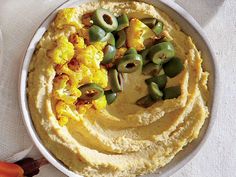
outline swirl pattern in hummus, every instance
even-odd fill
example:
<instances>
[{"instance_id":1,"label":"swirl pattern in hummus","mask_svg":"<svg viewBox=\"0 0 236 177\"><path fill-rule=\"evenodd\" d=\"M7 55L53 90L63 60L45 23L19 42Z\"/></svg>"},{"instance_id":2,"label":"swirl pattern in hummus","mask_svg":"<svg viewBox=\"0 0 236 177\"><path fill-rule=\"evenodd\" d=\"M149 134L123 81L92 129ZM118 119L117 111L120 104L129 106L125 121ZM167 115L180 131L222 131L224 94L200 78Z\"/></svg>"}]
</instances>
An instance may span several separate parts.
<instances>
[{"instance_id":1,"label":"swirl pattern in hummus","mask_svg":"<svg viewBox=\"0 0 236 177\"><path fill-rule=\"evenodd\" d=\"M179 26L166 15L159 10L150 5L139 2L113 2L102 1L98 3L88 3L75 8L73 11L71 21L55 19L40 41L38 45L30 66L28 82L28 93L29 105L32 118L37 131L46 147L59 159L72 170L79 174L86 176L134 176L152 172L170 162L175 156L180 151L188 144L198 137L201 128L208 115L207 101L208 97L207 83L208 77L208 73L203 71L202 66L202 59L191 38L182 32ZM66 51L69 59L74 53L72 46L68 45L66 49L62 47L70 42L67 39L73 34L78 32L82 27L80 20L83 14L93 11L100 7L111 10L116 15L126 13L131 17L142 18L151 16L159 19L164 22L166 34L173 39L173 43L176 51L176 55L183 60L184 66L184 70L176 77L168 80L168 86L181 85L181 96L176 99L167 100L158 102L146 109L138 106L134 104L136 100L147 93L146 87L142 87L145 77L134 73L125 76L125 91L121 93L116 102L103 110L104 106L97 102L93 106L101 107L98 109L90 109L85 113L82 109L78 111L75 107L69 104L61 105L63 109L67 109L70 118L65 126L60 126L57 116L57 101L55 101L55 79L58 75L58 72L64 75L58 80L73 80L76 87L79 82L88 81L85 77L89 71L85 69L85 75L80 75L66 66L64 69L57 68L50 58L53 55L57 55L57 51L53 51L56 42L61 41L60 46ZM56 92L58 97L73 102L81 93L74 91L72 86L73 95L60 95L60 90ZM107 86L106 71L98 67L96 71L102 75L104 80L93 78L97 83L104 84L103 87ZM94 47L95 53L100 53L103 44L98 44ZM78 78L82 78L81 80L77 81Z\"/></svg>"}]
</instances>

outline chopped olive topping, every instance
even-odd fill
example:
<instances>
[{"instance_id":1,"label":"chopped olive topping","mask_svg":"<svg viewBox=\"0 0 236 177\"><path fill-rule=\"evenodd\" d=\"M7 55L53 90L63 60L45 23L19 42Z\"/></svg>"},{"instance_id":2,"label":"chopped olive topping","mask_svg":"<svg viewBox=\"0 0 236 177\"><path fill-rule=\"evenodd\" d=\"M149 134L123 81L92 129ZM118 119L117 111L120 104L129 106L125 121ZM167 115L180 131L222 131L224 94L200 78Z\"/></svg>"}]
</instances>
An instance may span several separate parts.
<instances>
[{"instance_id":1,"label":"chopped olive topping","mask_svg":"<svg viewBox=\"0 0 236 177\"><path fill-rule=\"evenodd\" d=\"M143 65L145 65L150 62L149 58L147 56L149 52L149 49L146 49L141 52L143 63Z\"/></svg>"},{"instance_id":2,"label":"chopped olive topping","mask_svg":"<svg viewBox=\"0 0 236 177\"><path fill-rule=\"evenodd\" d=\"M160 71L161 69L161 65L158 65L153 63L150 63L146 64L143 68L142 73L145 75L157 75Z\"/></svg>"},{"instance_id":3,"label":"chopped olive topping","mask_svg":"<svg viewBox=\"0 0 236 177\"><path fill-rule=\"evenodd\" d=\"M157 22L157 23L152 29L153 31L157 36L161 34L163 30L163 22L159 22L161 21Z\"/></svg>"},{"instance_id":4,"label":"chopped olive topping","mask_svg":"<svg viewBox=\"0 0 236 177\"><path fill-rule=\"evenodd\" d=\"M151 78L145 80L146 84L151 84L151 82L152 82L156 83L161 90L165 88L167 81L167 76L164 74L162 75L155 76Z\"/></svg>"},{"instance_id":5,"label":"chopped olive topping","mask_svg":"<svg viewBox=\"0 0 236 177\"><path fill-rule=\"evenodd\" d=\"M181 94L181 90L180 86L173 86L175 87L170 87L166 88L163 90L164 96L165 101L167 99L169 99L178 98Z\"/></svg>"},{"instance_id":6,"label":"chopped olive topping","mask_svg":"<svg viewBox=\"0 0 236 177\"><path fill-rule=\"evenodd\" d=\"M118 38L116 42L116 48L120 48L125 45L126 41L126 34L124 30L122 30L117 33Z\"/></svg>"},{"instance_id":7,"label":"chopped olive topping","mask_svg":"<svg viewBox=\"0 0 236 177\"><path fill-rule=\"evenodd\" d=\"M144 108L147 108L154 104L156 102L150 97L152 96L149 95L145 96L136 101L136 103L139 107L140 106Z\"/></svg>"},{"instance_id":8,"label":"chopped olive topping","mask_svg":"<svg viewBox=\"0 0 236 177\"><path fill-rule=\"evenodd\" d=\"M118 23L116 17L109 11L105 9L101 8L99 9L98 9L94 12L93 17L92 16L93 22L94 24L99 26L105 30L107 32L111 32L116 30L118 26Z\"/></svg>"},{"instance_id":9,"label":"chopped olive topping","mask_svg":"<svg viewBox=\"0 0 236 177\"><path fill-rule=\"evenodd\" d=\"M111 45L114 46L115 46L115 41L116 43L114 35L111 33L107 33L105 37L100 41L102 42L106 42Z\"/></svg>"},{"instance_id":10,"label":"chopped olive topping","mask_svg":"<svg viewBox=\"0 0 236 177\"><path fill-rule=\"evenodd\" d=\"M104 57L100 64L111 66L109 67L108 76L111 90L103 92L103 89L99 90L95 85L87 85L80 87L82 94L81 99L88 100L96 99L105 93L107 104L111 104L117 99L117 92L121 92L123 89L123 79L120 73L132 73L142 68L142 74L147 75L153 76L145 80L148 88L148 94L136 101L136 105L146 108L150 106L159 100L177 98L181 93L180 86L165 88L167 83L167 77L171 78L177 76L183 69L183 65L180 59L175 57L175 50L173 44L169 41L159 41L154 45L150 46L142 51L138 53L135 48L129 48L124 54L123 58L116 58L115 61L116 50L122 47L126 47L126 35L125 28L129 26L129 19L126 13L116 17L109 11L99 7L92 15L93 25L89 30L89 37L91 42L95 42L99 41L108 43L103 50ZM164 23L155 18L145 18L140 20L151 29L158 36L162 35Z\"/></svg>"},{"instance_id":11,"label":"chopped olive topping","mask_svg":"<svg viewBox=\"0 0 236 177\"><path fill-rule=\"evenodd\" d=\"M122 30L127 27L129 26L129 20L127 15L125 14L123 14L117 18L118 24L118 26L116 30L118 31Z\"/></svg>"},{"instance_id":12,"label":"chopped olive topping","mask_svg":"<svg viewBox=\"0 0 236 177\"><path fill-rule=\"evenodd\" d=\"M104 38L105 34L106 34L104 30L98 26L94 25L91 27L90 26L89 33L89 38L91 42L95 42L100 41Z\"/></svg>"},{"instance_id":13,"label":"chopped olive topping","mask_svg":"<svg viewBox=\"0 0 236 177\"><path fill-rule=\"evenodd\" d=\"M79 86L79 90L83 93L82 94L80 98L80 99L85 100L95 100L101 97L104 93L103 88L102 88L98 85L94 83L88 83L90 84L86 84L80 87Z\"/></svg>"},{"instance_id":14,"label":"chopped olive topping","mask_svg":"<svg viewBox=\"0 0 236 177\"><path fill-rule=\"evenodd\" d=\"M151 47L149 52L148 55L153 62L153 63L158 64L162 64L168 62L170 58L174 57L175 53L174 47L171 42L163 42L158 44L157 44Z\"/></svg>"},{"instance_id":15,"label":"chopped olive topping","mask_svg":"<svg viewBox=\"0 0 236 177\"><path fill-rule=\"evenodd\" d=\"M110 85L111 85L112 91L116 93L122 91L123 89L123 82L122 78L118 73L116 69L110 69L108 73Z\"/></svg>"},{"instance_id":16,"label":"chopped olive topping","mask_svg":"<svg viewBox=\"0 0 236 177\"><path fill-rule=\"evenodd\" d=\"M103 53L104 51L104 57L102 62L100 63L104 64L107 64L112 62L115 56L116 52L116 48L115 47L111 45L107 45L104 49Z\"/></svg>"},{"instance_id":17,"label":"chopped olive topping","mask_svg":"<svg viewBox=\"0 0 236 177\"><path fill-rule=\"evenodd\" d=\"M161 100L163 96L163 94L160 90L157 84L153 82L151 82L148 86L148 91L151 97L154 101Z\"/></svg>"},{"instance_id":18,"label":"chopped olive topping","mask_svg":"<svg viewBox=\"0 0 236 177\"><path fill-rule=\"evenodd\" d=\"M163 65L163 68L165 72L168 77L172 78L178 75L183 69L183 65L180 59L176 57L173 58L169 61Z\"/></svg>"},{"instance_id":19,"label":"chopped olive topping","mask_svg":"<svg viewBox=\"0 0 236 177\"><path fill-rule=\"evenodd\" d=\"M140 68L141 68L142 64L142 59L141 55L132 53L131 54L125 55L120 61L117 68L118 68L118 71L122 73L129 73L134 72Z\"/></svg>"},{"instance_id":20,"label":"chopped olive topping","mask_svg":"<svg viewBox=\"0 0 236 177\"><path fill-rule=\"evenodd\" d=\"M109 91L105 91L105 94L107 102L108 105L112 104L116 99L117 97L117 93L115 93L111 90L107 90Z\"/></svg>"},{"instance_id":21,"label":"chopped olive topping","mask_svg":"<svg viewBox=\"0 0 236 177\"><path fill-rule=\"evenodd\" d=\"M157 19L153 18L145 18L140 20L142 21L142 22L150 28L153 28L155 25L157 21Z\"/></svg>"}]
</instances>

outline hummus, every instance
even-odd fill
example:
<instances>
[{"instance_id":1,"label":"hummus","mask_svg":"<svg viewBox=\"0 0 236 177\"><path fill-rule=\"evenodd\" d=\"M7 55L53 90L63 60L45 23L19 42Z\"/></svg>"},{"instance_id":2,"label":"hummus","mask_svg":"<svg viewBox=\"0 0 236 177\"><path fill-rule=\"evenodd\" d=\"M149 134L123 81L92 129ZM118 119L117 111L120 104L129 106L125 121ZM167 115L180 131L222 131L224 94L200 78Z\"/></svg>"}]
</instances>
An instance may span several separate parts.
<instances>
[{"instance_id":1,"label":"hummus","mask_svg":"<svg viewBox=\"0 0 236 177\"><path fill-rule=\"evenodd\" d=\"M208 110L207 103L208 97L207 82L209 74L202 69L202 59L200 54L191 38L181 31L180 27L173 21L166 14L152 6L145 3L132 1L102 1L98 2L84 4L74 8L72 13L68 16L56 17L38 44L30 65L28 80L28 96L30 112L36 129L45 146L60 160L70 169L76 173L86 176L135 176L150 173L167 164L187 145L197 138L206 118L208 117ZM81 75L68 69L60 70L60 61L57 60L58 52L54 50L56 45L66 51L66 57L71 58L74 56L73 46L69 45L68 39L72 34L77 33L83 26L81 22L81 18L83 14L94 11L100 7L108 9L116 16L124 13L128 14L129 18L137 18L154 17L162 21L165 24L164 31L171 39L172 37L176 55L181 59L184 64L184 70L176 77L172 78L168 78L167 86L181 85L181 94L178 98L159 101L147 108L143 108L134 104L137 99L147 94L147 89L143 83L147 76L142 76L137 72L130 74L124 74L124 92L120 93L116 101L112 104L108 106L104 106L102 97L98 102L94 103L93 108L83 111L83 109L78 110L69 104L61 105L66 113L61 118L62 123L58 121L57 102L55 99L54 87L57 87L55 83L55 78L60 74L66 74L58 79L73 80L76 84L76 80L79 76L87 82L91 78L87 78L89 72L97 72L92 79L104 87L107 87L107 71L93 63L95 70L84 70L85 75ZM73 102L80 94L76 92L70 95L64 93L62 97L58 91L57 93L62 99ZM103 44L96 44L96 57L99 53L99 47L102 48ZM57 61L57 65L51 61L52 56ZM96 80L95 76L99 75L100 72L101 77ZM63 120L67 122L63 125ZM56 44L59 40L60 44Z\"/></svg>"}]
</instances>

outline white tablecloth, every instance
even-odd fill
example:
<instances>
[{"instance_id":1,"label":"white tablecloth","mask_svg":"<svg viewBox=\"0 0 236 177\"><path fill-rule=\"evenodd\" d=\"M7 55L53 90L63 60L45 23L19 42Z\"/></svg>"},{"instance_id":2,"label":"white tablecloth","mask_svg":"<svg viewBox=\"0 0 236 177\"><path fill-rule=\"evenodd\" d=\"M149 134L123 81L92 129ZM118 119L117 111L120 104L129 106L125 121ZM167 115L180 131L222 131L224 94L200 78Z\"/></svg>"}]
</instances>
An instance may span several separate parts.
<instances>
[{"instance_id":1,"label":"white tablecloth","mask_svg":"<svg viewBox=\"0 0 236 177\"><path fill-rule=\"evenodd\" d=\"M204 29L217 55L217 62L219 66L222 91L221 99L218 112L218 116L213 130L207 142L195 158L183 168L174 175L174 177L180 177L184 176L191 177L231 177L235 176L236 162L236 119L235 115L236 103L236 18L236 0L189 0L187 1L181 0L176 1L184 7L197 19ZM4 44L4 56L0 61L0 155L0 160L10 156L15 153L30 146L32 142L26 131L19 111L17 90L19 67L23 53L33 34L43 19L56 7L66 0L0 0L0 28L3 32ZM52 165L47 165L41 169L39 177L64 177L64 175L57 170ZM35 147L30 155L34 157L38 157L41 155Z\"/></svg>"}]
</instances>

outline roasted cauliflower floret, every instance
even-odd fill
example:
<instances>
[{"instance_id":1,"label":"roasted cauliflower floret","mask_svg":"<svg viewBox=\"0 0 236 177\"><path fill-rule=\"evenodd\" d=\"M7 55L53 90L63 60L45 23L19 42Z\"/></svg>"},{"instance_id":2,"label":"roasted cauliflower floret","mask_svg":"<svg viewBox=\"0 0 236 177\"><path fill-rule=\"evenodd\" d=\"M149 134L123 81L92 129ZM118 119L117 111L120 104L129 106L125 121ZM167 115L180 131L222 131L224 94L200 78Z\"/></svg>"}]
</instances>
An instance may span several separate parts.
<instances>
[{"instance_id":1,"label":"roasted cauliflower floret","mask_svg":"<svg viewBox=\"0 0 236 177\"><path fill-rule=\"evenodd\" d=\"M98 42L88 46L84 43L84 39L76 34L72 34L69 38L70 43L75 49L76 54L72 56L72 59L62 62L58 62L55 68L57 75L54 80L54 86L53 95L55 99L59 101L56 106L57 113L57 117L58 121L61 126L65 125L70 117L76 116L74 111L70 110L71 106L75 106L75 110L78 115L85 114L87 110L91 109L91 108L99 110L105 108L106 104L106 100L105 96L102 97L96 100L91 100L85 103L84 100L79 99L81 92L78 88L83 85L89 83L94 83L99 85L103 88L106 88L108 84L108 78L106 69L100 66L100 63L103 59L103 53L102 51L106 44L106 42ZM65 109L64 111L61 109Z\"/></svg>"},{"instance_id":2,"label":"roasted cauliflower floret","mask_svg":"<svg viewBox=\"0 0 236 177\"><path fill-rule=\"evenodd\" d=\"M82 75L82 79L79 84L81 85L92 82L93 75L90 68L89 68L83 64L81 64L80 67L79 71Z\"/></svg>"},{"instance_id":3,"label":"roasted cauliflower floret","mask_svg":"<svg viewBox=\"0 0 236 177\"><path fill-rule=\"evenodd\" d=\"M68 105L62 101L58 101L56 104L55 108L56 112L57 120L58 118L59 125L64 126L68 121L68 119L79 120L80 118L80 117L77 111L76 110L76 106L74 105L68 106L70 105Z\"/></svg>"},{"instance_id":4,"label":"roasted cauliflower floret","mask_svg":"<svg viewBox=\"0 0 236 177\"><path fill-rule=\"evenodd\" d=\"M68 117L64 116L58 116L57 119L60 126L63 126L67 124L69 120Z\"/></svg>"},{"instance_id":5,"label":"roasted cauliflower floret","mask_svg":"<svg viewBox=\"0 0 236 177\"><path fill-rule=\"evenodd\" d=\"M59 64L62 65L69 61L74 55L74 48L73 44L69 42L67 38L64 36L62 36L56 40L56 47L53 49L48 51L48 56L52 59L55 64Z\"/></svg>"},{"instance_id":6,"label":"roasted cauliflower floret","mask_svg":"<svg viewBox=\"0 0 236 177\"><path fill-rule=\"evenodd\" d=\"M122 56L124 56L126 51L127 51L127 48L123 47L118 49L117 49L115 57L115 59L119 59L124 57Z\"/></svg>"},{"instance_id":7,"label":"roasted cauliflower floret","mask_svg":"<svg viewBox=\"0 0 236 177\"><path fill-rule=\"evenodd\" d=\"M108 42L95 42L91 44L93 45L93 46L99 50L101 50L102 51L105 47L107 43Z\"/></svg>"},{"instance_id":8,"label":"roasted cauliflower floret","mask_svg":"<svg viewBox=\"0 0 236 177\"><path fill-rule=\"evenodd\" d=\"M81 95L81 94L80 90L76 87L71 87L71 86L68 81L69 81L69 77L67 75L63 74L54 78L53 87L53 95L55 99L61 100L68 104L73 104Z\"/></svg>"},{"instance_id":9,"label":"roasted cauliflower floret","mask_svg":"<svg viewBox=\"0 0 236 177\"><path fill-rule=\"evenodd\" d=\"M69 76L71 87L78 87L78 85L82 80L83 76L81 72L75 72L67 66L69 65L67 64L61 66L57 66L56 71L57 74L65 74Z\"/></svg>"},{"instance_id":10,"label":"roasted cauliflower floret","mask_svg":"<svg viewBox=\"0 0 236 177\"><path fill-rule=\"evenodd\" d=\"M83 38L84 38L84 40L87 45L90 44L89 33L89 29L85 28L81 28L78 32L78 35Z\"/></svg>"},{"instance_id":11,"label":"roasted cauliflower floret","mask_svg":"<svg viewBox=\"0 0 236 177\"><path fill-rule=\"evenodd\" d=\"M154 39L156 36L154 32L146 25L139 20L135 18L133 19L131 19L130 24L126 31L127 35L127 43L128 47L134 47L137 51L141 51L141 50L145 49L145 45L144 44L145 40L152 39Z\"/></svg>"},{"instance_id":12,"label":"roasted cauliflower floret","mask_svg":"<svg viewBox=\"0 0 236 177\"><path fill-rule=\"evenodd\" d=\"M77 28L81 28L82 26L81 22L79 20L78 12L76 8L66 8L61 10L60 10L57 15L55 20L55 24L56 28L61 29L65 28L67 26L73 26Z\"/></svg>"},{"instance_id":13,"label":"roasted cauliflower floret","mask_svg":"<svg viewBox=\"0 0 236 177\"><path fill-rule=\"evenodd\" d=\"M79 36L76 34L72 34L71 36L70 34L69 40L74 46L75 49L81 49L86 47L84 40L84 38Z\"/></svg>"},{"instance_id":14,"label":"roasted cauliflower floret","mask_svg":"<svg viewBox=\"0 0 236 177\"><path fill-rule=\"evenodd\" d=\"M92 101L93 105L94 105L95 109L100 110L104 109L105 108L107 104L106 97L104 96L100 97L99 99L95 100Z\"/></svg>"},{"instance_id":15,"label":"roasted cauliflower floret","mask_svg":"<svg viewBox=\"0 0 236 177\"><path fill-rule=\"evenodd\" d=\"M93 77L92 78L92 83L95 83L99 85L103 88L106 88L108 84L108 77L107 70L103 68L102 68L98 70L92 70Z\"/></svg>"},{"instance_id":16,"label":"roasted cauliflower floret","mask_svg":"<svg viewBox=\"0 0 236 177\"><path fill-rule=\"evenodd\" d=\"M76 58L79 62L79 63L83 64L88 67L92 69L99 69L100 67L100 63L103 59L103 52L92 45L89 46L83 49L78 50L78 54Z\"/></svg>"},{"instance_id":17,"label":"roasted cauliflower floret","mask_svg":"<svg viewBox=\"0 0 236 177\"><path fill-rule=\"evenodd\" d=\"M83 64L79 64L77 60L75 62L73 58L72 61L68 63L68 65L66 64L62 66L58 66L58 67L56 70L57 74L61 74L63 73L69 76L71 87L75 87L77 88L81 85L94 82L103 86L106 86L108 81L107 76L105 76L107 70L98 68L99 69L94 69L90 68Z\"/></svg>"},{"instance_id":18,"label":"roasted cauliflower floret","mask_svg":"<svg viewBox=\"0 0 236 177\"><path fill-rule=\"evenodd\" d=\"M87 111L88 110L93 106L91 103L81 100L79 100L76 105L76 108L79 114L85 114Z\"/></svg>"}]
</instances>

